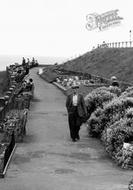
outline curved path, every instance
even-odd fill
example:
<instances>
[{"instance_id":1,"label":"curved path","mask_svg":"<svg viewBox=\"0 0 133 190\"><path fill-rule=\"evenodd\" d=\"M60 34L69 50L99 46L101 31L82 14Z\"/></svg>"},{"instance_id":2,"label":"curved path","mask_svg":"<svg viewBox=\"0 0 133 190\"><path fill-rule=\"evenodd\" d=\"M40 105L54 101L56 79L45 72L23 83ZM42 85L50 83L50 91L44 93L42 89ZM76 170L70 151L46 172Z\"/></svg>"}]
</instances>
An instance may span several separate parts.
<instances>
[{"instance_id":1,"label":"curved path","mask_svg":"<svg viewBox=\"0 0 133 190\"><path fill-rule=\"evenodd\" d=\"M89 138L88 139L85 125L83 125L80 132L81 138L80 142L72 143L69 138L69 133L67 121L67 115L65 107L65 102L66 98L61 91L51 84L47 83L36 74L37 69L33 69L29 75L34 79L35 87L35 98L32 103L29 113L27 125L27 135L25 138L23 143L18 144L17 148L7 172L6 178L0 180L0 189L3 190L127 190L127 185L132 176L132 171L128 171L118 168L114 162L108 157L99 141L95 139Z\"/></svg>"}]
</instances>

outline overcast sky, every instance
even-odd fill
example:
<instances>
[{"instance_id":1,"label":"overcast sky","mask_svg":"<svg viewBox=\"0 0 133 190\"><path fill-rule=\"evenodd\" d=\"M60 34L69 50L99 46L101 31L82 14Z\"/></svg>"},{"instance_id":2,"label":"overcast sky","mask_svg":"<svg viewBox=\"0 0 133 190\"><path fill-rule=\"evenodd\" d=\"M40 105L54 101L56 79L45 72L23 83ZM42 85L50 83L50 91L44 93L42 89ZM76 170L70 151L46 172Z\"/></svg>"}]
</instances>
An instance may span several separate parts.
<instances>
[{"instance_id":1,"label":"overcast sky","mask_svg":"<svg viewBox=\"0 0 133 190\"><path fill-rule=\"evenodd\" d=\"M99 43L105 40L110 42L115 41L120 41L129 40L129 30L133 30L133 9L131 0L109 0L111 1L103 0L0 0L0 54L21 55L26 54L42 56L50 56L73 57L86 52L90 50L94 46ZM124 18L121 25L101 32L97 30L89 31L85 27L87 22L86 19L86 15L93 13L101 14L108 11L118 9L119 9L119 15Z\"/></svg>"}]
</instances>

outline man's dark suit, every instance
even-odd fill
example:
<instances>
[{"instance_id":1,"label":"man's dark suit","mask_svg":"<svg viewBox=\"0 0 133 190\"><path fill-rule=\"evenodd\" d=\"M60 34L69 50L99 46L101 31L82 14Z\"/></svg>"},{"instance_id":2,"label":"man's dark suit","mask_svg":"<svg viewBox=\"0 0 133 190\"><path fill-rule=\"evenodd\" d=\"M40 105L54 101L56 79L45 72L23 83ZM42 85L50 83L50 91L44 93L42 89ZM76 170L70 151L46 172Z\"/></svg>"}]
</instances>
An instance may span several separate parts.
<instances>
[{"instance_id":1,"label":"man's dark suit","mask_svg":"<svg viewBox=\"0 0 133 190\"><path fill-rule=\"evenodd\" d=\"M68 96L66 102L66 106L68 113L68 118L70 131L70 135L73 141L74 140L79 139L79 133L80 127L83 121L83 118L87 116L87 111L84 100L83 96L80 94L78 94L77 106L74 106L73 103L73 94L72 94Z\"/></svg>"}]
</instances>

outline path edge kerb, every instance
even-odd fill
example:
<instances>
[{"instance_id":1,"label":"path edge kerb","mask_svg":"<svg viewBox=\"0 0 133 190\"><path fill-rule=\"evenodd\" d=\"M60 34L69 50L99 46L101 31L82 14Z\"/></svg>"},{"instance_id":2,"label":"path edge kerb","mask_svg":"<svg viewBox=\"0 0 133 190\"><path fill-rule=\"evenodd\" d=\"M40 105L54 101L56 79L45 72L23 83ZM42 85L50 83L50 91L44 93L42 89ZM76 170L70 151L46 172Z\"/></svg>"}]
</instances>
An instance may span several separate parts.
<instances>
[{"instance_id":1,"label":"path edge kerb","mask_svg":"<svg viewBox=\"0 0 133 190\"><path fill-rule=\"evenodd\" d=\"M56 82L52 82L52 84L62 91L65 96L67 96L67 89L61 85ZM48 83L50 83L46 80L37 72L37 75L41 78Z\"/></svg>"},{"instance_id":2,"label":"path edge kerb","mask_svg":"<svg viewBox=\"0 0 133 190\"><path fill-rule=\"evenodd\" d=\"M62 91L64 95L67 95L67 89L56 82L51 83L53 84Z\"/></svg>"}]
</instances>

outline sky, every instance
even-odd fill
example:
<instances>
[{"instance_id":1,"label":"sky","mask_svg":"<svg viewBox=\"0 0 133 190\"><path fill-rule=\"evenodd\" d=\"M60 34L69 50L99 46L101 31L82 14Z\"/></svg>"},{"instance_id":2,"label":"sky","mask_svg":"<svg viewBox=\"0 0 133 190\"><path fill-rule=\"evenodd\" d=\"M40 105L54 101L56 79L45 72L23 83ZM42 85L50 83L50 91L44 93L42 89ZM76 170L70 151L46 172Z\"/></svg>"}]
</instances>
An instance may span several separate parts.
<instances>
[{"instance_id":1,"label":"sky","mask_svg":"<svg viewBox=\"0 0 133 190\"><path fill-rule=\"evenodd\" d=\"M91 50L93 46L95 46L100 43L104 41L108 42L119 41L129 41L129 31L133 29L133 24L132 20L133 16L132 5L132 0L109 0L111 1L103 0L0 0L0 55L21 55L44 56L65 57L69 58L73 58L78 56ZM86 27L87 22L86 17L89 14L94 13L101 14L115 9L119 9L118 15L124 18L123 19L120 26L110 28L104 31L100 31L97 29L90 31L87 30Z\"/></svg>"}]
</instances>

